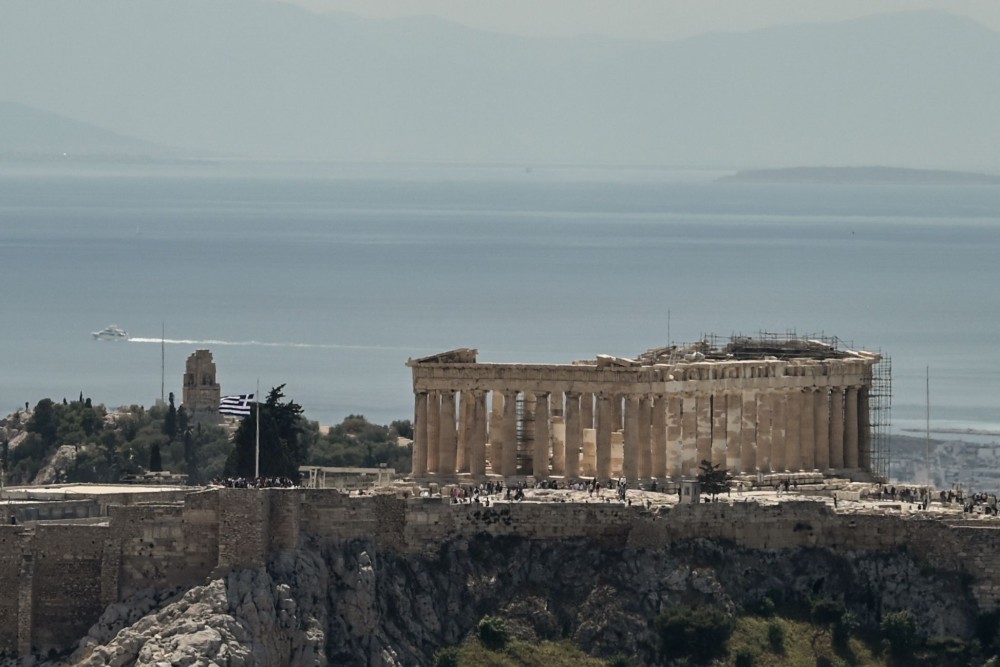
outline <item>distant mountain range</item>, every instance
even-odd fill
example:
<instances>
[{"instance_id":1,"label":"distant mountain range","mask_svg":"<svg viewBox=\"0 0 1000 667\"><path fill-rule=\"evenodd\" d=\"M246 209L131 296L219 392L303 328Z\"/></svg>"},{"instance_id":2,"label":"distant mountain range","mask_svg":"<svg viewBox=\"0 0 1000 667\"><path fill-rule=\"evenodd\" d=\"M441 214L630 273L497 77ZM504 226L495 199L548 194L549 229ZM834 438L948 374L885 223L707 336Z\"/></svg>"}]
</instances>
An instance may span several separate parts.
<instances>
[{"instance_id":1,"label":"distant mountain range","mask_svg":"<svg viewBox=\"0 0 1000 667\"><path fill-rule=\"evenodd\" d=\"M150 143L128 137L73 119L17 104L0 100L0 154L22 157L31 157L51 155L66 156L130 156L164 154L165 148Z\"/></svg>"},{"instance_id":2,"label":"distant mountain range","mask_svg":"<svg viewBox=\"0 0 1000 667\"><path fill-rule=\"evenodd\" d=\"M794 168L745 170L718 180L726 182L755 183L806 183L829 184L888 184L911 185L1000 185L1000 176L972 172L882 167L797 167Z\"/></svg>"},{"instance_id":3,"label":"distant mountain range","mask_svg":"<svg viewBox=\"0 0 1000 667\"><path fill-rule=\"evenodd\" d=\"M942 13L902 13L833 24L787 26L740 34L714 34L673 42L624 41L594 36L538 39L488 33L433 19L367 20L344 14L314 14L293 5L256 0L5 0L0 6L0 91L5 100L66 118L22 116L21 131L7 131L0 150L59 151L73 137L121 146L135 140L179 148L189 154L340 160L408 160L461 162L646 164L744 168L813 164L898 164L916 167L1000 171L1000 35L974 22Z\"/></svg>"}]
</instances>

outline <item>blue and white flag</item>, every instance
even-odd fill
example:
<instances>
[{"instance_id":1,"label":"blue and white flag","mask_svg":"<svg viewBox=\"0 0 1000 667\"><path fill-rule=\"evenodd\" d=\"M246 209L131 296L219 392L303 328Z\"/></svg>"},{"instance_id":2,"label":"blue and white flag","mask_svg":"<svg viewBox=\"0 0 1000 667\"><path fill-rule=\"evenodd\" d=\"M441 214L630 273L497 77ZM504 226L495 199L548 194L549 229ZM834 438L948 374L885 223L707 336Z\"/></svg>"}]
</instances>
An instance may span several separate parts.
<instances>
[{"instance_id":1,"label":"blue and white flag","mask_svg":"<svg viewBox=\"0 0 1000 667\"><path fill-rule=\"evenodd\" d=\"M250 415L252 409L254 393L241 395L227 396L220 398L219 413L229 415L241 417L245 417Z\"/></svg>"}]
</instances>

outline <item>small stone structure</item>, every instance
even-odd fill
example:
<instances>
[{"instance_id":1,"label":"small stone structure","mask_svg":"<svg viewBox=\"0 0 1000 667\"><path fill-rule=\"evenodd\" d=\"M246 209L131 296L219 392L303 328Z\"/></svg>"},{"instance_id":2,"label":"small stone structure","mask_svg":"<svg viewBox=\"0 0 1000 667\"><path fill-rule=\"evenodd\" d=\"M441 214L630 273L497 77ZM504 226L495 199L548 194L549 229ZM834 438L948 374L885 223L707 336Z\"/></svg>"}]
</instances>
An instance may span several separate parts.
<instances>
[{"instance_id":1,"label":"small stone structure","mask_svg":"<svg viewBox=\"0 0 1000 667\"><path fill-rule=\"evenodd\" d=\"M216 368L211 352L207 350L197 350L189 356L186 362L183 386L183 406L190 416L196 420L209 421L221 421L219 410L221 395L221 390L216 378Z\"/></svg>"},{"instance_id":2,"label":"small stone structure","mask_svg":"<svg viewBox=\"0 0 1000 667\"><path fill-rule=\"evenodd\" d=\"M363 467L342 467L300 466L299 471L303 481L303 486L309 488L327 488L345 490L368 490L390 484L395 477L396 473L395 469L386 467L367 468Z\"/></svg>"},{"instance_id":3,"label":"small stone structure","mask_svg":"<svg viewBox=\"0 0 1000 667\"><path fill-rule=\"evenodd\" d=\"M674 480L697 475L700 462L707 460L734 473L816 471L858 476L871 471L871 437L869 399L874 365L880 360L880 354L839 350L821 341L794 339L778 342L736 337L722 349L705 343L684 349L673 347L649 350L636 360L602 355L593 360L560 365L479 363L476 349L460 349L406 362L412 371L415 406L412 475L418 479L451 479L463 474L477 480L491 474L510 479L518 476L609 479L623 475L630 481Z\"/></svg>"},{"instance_id":4,"label":"small stone structure","mask_svg":"<svg viewBox=\"0 0 1000 667\"><path fill-rule=\"evenodd\" d=\"M693 480L682 480L680 483L680 503L685 504L693 504L697 505L700 501L701 495L701 486L697 479Z\"/></svg>"}]
</instances>

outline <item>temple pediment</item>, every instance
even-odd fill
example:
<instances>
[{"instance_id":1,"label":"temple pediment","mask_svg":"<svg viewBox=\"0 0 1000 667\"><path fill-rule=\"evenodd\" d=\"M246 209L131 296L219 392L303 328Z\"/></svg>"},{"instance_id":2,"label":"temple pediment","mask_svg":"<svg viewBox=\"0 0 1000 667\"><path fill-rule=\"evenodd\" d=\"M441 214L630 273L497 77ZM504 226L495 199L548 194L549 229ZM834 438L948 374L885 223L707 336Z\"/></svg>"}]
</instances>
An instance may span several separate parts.
<instances>
[{"instance_id":1,"label":"temple pediment","mask_svg":"<svg viewBox=\"0 0 1000 667\"><path fill-rule=\"evenodd\" d=\"M618 367L619 368L631 368L641 366L640 362L636 360L608 355L597 355L596 360L596 364L598 368Z\"/></svg>"},{"instance_id":2,"label":"temple pediment","mask_svg":"<svg viewBox=\"0 0 1000 667\"><path fill-rule=\"evenodd\" d=\"M421 358L407 360L407 366L411 367L419 365L434 364L460 364L477 363L478 350L470 348L458 348L452 350Z\"/></svg>"}]
</instances>

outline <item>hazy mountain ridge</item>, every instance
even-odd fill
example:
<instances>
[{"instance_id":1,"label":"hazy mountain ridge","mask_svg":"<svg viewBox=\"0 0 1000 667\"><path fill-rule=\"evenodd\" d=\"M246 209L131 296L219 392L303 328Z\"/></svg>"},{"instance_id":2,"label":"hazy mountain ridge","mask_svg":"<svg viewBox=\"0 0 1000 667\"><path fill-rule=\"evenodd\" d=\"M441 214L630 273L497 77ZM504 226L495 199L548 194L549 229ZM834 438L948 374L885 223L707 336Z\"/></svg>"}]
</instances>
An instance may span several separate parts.
<instances>
[{"instance_id":1,"label":"hazy mountain ridge","mask_svg":"<svg viewBox=\"0 0 1000 667\"><path fill-rule=\"evenodd\" d=\"M963 185L1000 185L1000 176L980 173L943 170L911 169L888 167L792 167L794 168L746 170L724 177L719 181L747 183L811 183L844 184Z\"/></svg>"},{"instance_id":2,"label":"hazy mountain ridge","mask_svg":"<svg viewBox=\"0 0 1000 667\"><path fill-rule=\"evenodd\" d=\"M0 100L0 154L28 157L39 155L109 155L132 156L167 152L163 147L122 135L73 119L10 102Z\"/></svg>"},{"instance_id":3,"label":"hazy mountain ridge","mask_svg":"<svg viewBox=\"0 0 1000 667\"><path fill-rule=\"evenodd\" d=\"M0 86L8 99L142 139L199 153L350 160L408 160L776 166L791 164L884 164L990 170L1000 147L1000 88L991 70L1000 59L1000 35L972 21L938 13L897 14L835 24L788 26L740 34L714 34L672 42L623 41L600 37L541 39L488 33L429 18L377 21L337 14L317 15L286 4L228 0L157 2L151 1L13 0L0 5L0 60L18 65L0 70Z\"/></svg>"}]
</instances>

